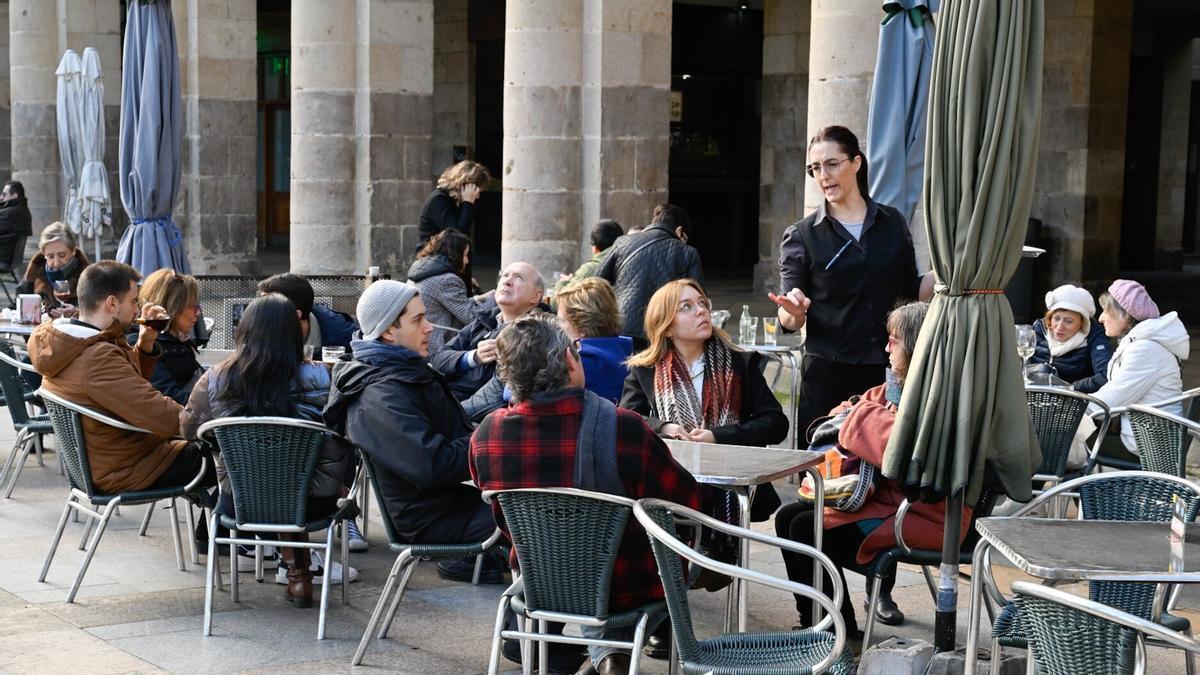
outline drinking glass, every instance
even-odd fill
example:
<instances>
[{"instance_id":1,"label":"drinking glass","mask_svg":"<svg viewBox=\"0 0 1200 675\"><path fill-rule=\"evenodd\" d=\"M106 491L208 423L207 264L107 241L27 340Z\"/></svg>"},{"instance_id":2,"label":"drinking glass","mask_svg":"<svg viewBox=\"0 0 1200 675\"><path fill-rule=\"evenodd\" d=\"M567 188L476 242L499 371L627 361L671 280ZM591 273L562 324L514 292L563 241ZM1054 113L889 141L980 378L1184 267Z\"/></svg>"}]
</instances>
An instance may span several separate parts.
<instances>
[{"instance_id":1,"label":"drinking glass","mask_svg":"<svg viewBox=\"0 0 1200 675\"><path fill-rule=\"evenodd\" d=\"M335 364L345 353L345 348L340 346L326 346L322 348L322 361L327 364Z\"/></svg>"},{"instance_id":2,"label":"drinking glass","mask_svg":"<svg viewBox=\"0 0 1200 675\"><path fill-rule=\"evenodd\" d=\"M1032 325L1018 325L1015 327L1017 342L1017 351L1023 362L1022 371L1025 385L1030 383L1027 370L1028 360L1034 353L1036 344L1036 336Z\"/></svg>"},{"instance_id":3,"label":"drinking glass","mask_svg":"<svg viewBox=\"0 0 1200 675\"><path fill-rule=\"evenodd\" d=\"M764 317L762 321L763 323L763 342L764 346L773 347L777 345L778 321L778 317Z\"/></svg>"},{"instance_id":4,"label":"drinking glass","mask_svg":"<svg viewBox=\"0 0 1200 675\"><path fill-rule=\"evenodd\" d=\"M744 344L748 346L752 346L756 344L757 336L757 322L750 322L745 326Z\"/></svg>"},{"instance_id":5,"label":"drinking glass","mask_svg":"<svg viewBox=\"0 0 1200 675\"><path fill-rule=\"evenodd\" d=\"M53 294L60 304L66 305L71 293L70 284L69 280L57 280L53 282Z\"/></svg>"}]
</instances>

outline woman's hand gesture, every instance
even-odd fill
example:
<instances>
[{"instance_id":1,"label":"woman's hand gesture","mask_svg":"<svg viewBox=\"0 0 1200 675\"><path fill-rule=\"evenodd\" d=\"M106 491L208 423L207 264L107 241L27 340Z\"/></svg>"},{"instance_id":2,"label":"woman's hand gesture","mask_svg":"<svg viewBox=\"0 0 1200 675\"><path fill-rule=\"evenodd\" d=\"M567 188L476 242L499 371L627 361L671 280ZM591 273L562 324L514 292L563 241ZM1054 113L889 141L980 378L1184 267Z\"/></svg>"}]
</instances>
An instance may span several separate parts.
<instances>
[{"instance_id":1,"label":"woman's hand gesture","mask_svg":"<svg viewBox=\"0 0 1200 675\"><path fill-rule=\"evenodd\" d=\"M768 294L769 299L790 315L800 319L805 318L808 310L811 305L811 299L806 296L799 288L793 288L788 293L780 295L772 293Z\"/></svg>"}]
</instances>

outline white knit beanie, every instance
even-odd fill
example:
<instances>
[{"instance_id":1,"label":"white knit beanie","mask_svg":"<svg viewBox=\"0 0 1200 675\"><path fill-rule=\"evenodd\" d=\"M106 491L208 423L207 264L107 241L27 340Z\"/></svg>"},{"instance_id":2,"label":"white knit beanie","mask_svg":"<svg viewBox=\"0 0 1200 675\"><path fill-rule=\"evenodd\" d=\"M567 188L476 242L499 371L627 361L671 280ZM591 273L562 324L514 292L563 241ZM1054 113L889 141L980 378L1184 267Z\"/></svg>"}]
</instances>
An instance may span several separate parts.
<instances>
[{"instance_id":1,"label":"white knit beanie","mask_svg":"<svg viewBox=\"0 0 1200 675\"><path fill-rule=\"evenodd\" d=\"M1067 284L1059 287L1047 293L1045 297L1045 301L1048 311L1063 309L1073 311L1081 315L1084 319L1083 331L1087 333L1090 328L1090 324L1096 313L1096 308L1094 300L1091 294L1083 288Z\"/></svg>"},{"instance_id":2,"label":"white knit beanie","mask_svg":"<svg viewBox=\"0 0 1200 675\"><path fill-rule=\"evenodd\" d=\"M418 288L408 283L394 280L377 280L364 291L356 306L356 315L365 340L377 340L396 320L411 300L418 295Z\"/></svg>"}]
</instances>

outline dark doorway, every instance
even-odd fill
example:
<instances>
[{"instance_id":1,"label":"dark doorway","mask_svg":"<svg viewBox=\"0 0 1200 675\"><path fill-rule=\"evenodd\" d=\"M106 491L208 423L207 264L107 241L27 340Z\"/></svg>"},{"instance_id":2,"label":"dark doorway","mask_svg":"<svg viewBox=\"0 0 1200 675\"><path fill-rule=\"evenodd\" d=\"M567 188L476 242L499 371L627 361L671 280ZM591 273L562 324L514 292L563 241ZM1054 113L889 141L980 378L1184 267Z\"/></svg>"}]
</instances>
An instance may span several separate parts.
<instances>
[{"instance_id":1,"label":"dark doorway","mask_svg":"<svg viewBox=\"0 0 1200 675\"><path fill-rule=\"evenodd\" d=\"M1132 54L1131 59L1123 202L1120 260L1120 268L1124 270L1154 270L1157 220L1158 184L1163 96L1163 58L1156 54Z\"/></svg>"},{"instance_id":2,"label":"dark doorway","mask_svg":"<svg viewBox=\"0 0 1200 675\"><path fill-rule=\"evenodd\" d=\"M492 184L477 202L471 256L475 267L499 267L502 221L502 202L503 114L505 0L469 0L468 36L474 47L474 86L475 90L474 121L474 147L469 149L469 157L487 166L493 177Z\"/></svg>"},{"instance_id":3,"label":"dark doorway","mask_svg":"<svg viewBox=\"0 0 1200 675\"><path fill-rule=\"evenodd\" d=\"M1191 90L1189 130L1187 152L1184 222L1183 231L1183 246L1185 254L1194 255L1200 252L1200 242L1197 235L1200 230L1200 82L1193 81Z\"/></svg>"},{"instance_id":4,"label":"dark doorway","mask_svg":"<svg viewBox=\"0 0 1200 675\"><path fill-rule=\"evenodd\" d=\"M672 91L679 105L673 115L670 134L669 201L686 209L692 217L694 230L690 241L701 254L706 275L749 277L758 257L758 240L763 12L731 4L727 8L676 3L673 8L672 45Z\"/></svg>"},{"instance_id":5,"label":"dark doorway","mask_svg":"<svg viewBox=\"0 0 1200 675\"><path fill-rule=\"evenodd\" d=\"M290 117L290 30L291 0L257 0L257 102L257 218L259 247L288 247L290 227L290 162L291 140Z\"/></svg>"}]
</instances>

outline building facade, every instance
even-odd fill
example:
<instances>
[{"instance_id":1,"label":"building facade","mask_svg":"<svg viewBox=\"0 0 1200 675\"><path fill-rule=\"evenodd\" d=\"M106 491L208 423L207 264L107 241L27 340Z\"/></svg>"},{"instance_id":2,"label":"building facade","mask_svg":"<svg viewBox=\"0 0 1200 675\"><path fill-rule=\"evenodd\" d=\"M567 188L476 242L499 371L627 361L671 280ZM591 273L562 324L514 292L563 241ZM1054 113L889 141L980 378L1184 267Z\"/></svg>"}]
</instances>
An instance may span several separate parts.
<instances>
[{"instance_id":1,"label":"building facade","mask_svg":"<svg viewBox=\"0 0 1200 675\"><path fill-rule=\"evenodd\" d=\"M777 248L784 229L814 207L819 197L804 174L806 140L820 126L843 123L864 138L882 9L874 0L173 0L186 116L181 197L175 212L197 273L257 272L263 250L286 250L292 270L303 273L361 273L371 264L402 277L416 249L418 212L440 170L466 156L487 163L495 178L479 203L474 255L489 264L529 260L545 273L571 270L586 256L590 226L603 217L644 225L655 205L669 200L688 208L697 224L692 239L711 274L752 278L759 290L776 283ZM1049 250L1039 263L1039 285L1103 281L1124 270L1180 270L1200 251L1200 48L1200 3L1183 0L1047 0L1043 120L1031 241ZM26 184L37 229L60 217L63 202L55 124L55 67L65 48L97 47L105 70L109 126L106 158L115 190L121 38L125 0L0 0L9 28L0 70L0 171ZM125 222L115 193L114 223L118 232ZM919 209L913 234L923 240Z\"/></svg>"}]
</instances>

